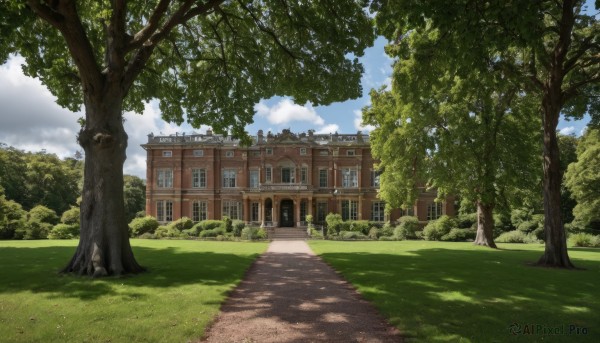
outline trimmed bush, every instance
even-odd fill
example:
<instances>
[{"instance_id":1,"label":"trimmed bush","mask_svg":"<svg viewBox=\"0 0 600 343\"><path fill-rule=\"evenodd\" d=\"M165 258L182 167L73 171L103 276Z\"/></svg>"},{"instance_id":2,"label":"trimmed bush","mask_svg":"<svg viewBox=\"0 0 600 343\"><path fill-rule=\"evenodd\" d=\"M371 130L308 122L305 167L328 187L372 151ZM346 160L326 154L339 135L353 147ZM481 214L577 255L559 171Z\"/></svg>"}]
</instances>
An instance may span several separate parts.
<instances>
[{"instance_id":1,"label":"trimmed bush","mask_svg":"<svg viewBox=\"0 0 600 343\"><path fill-rule=\"evenodd\" d=\"M232 231L234 236L236 237L240 237L242 229L246 226L244 221L240 220L234 220L232 223Z\"/></svg>"},{"instance_id":2,"label":"trimmed bush","mask_svg":"<svg viewBox=\"0 0 600 343\"><path fill-rule=\"evenodd\" d=\"M470 229L466 229L452 228L449 233L441 237L442 242L443 241L452 241L456 242L461 241L472 241L475 239L476 235L476 230Z\"/></svg>"},{"instance_id":3,"label":"trimmed bush","mask_svg":"<svg viewBox=\"0 0 600 343\"><path fill-rule=\"evenodd\" d=\"M370 228L369 221L365 220L356 220L354 221L349 221L348 224L348 230L346 231L351 231L360 232L363 234L367 235L369 232Z\"/></svg>"},{"instance_id":4,"label":"trimmed bush","mask_svg":"<svg viewBox=\"0 0 600 343\"><path fill-rule=\"evenodd\" d=\"M154 234L147 232L143 234L138 237L138 238L143 239L156 239L156 236Z\"/></svg>"},{"instance_id":5,"label":"trimmed bush","mask_svg":"<svg viewBox=\"0 0 600 343\"><path fill-rule=\"evenodd\" d=\"M380 231L380 237L389 237L393 236L394 232L394 228L390 222L386 222L383 226Z\"/></svg>"},{"instance_id":6,"label":"trimmed bush","mask_svg":"<svg viewBox=\"0 0 600 343\"><path fill-rule=\"evenodd\" d=\"M29 240L42 239L46 239L49 233L53 228L52 224L44 222L30 221L26 223L24 228L17 229L15 233L15 237L21 237L17 239Z\"/></svg>"},{"instance_id":7,"label":"trimmed bush","mask_svg":"<svg viewBox=\"0 0 600 343\"><path fill-rule=\"evenodd\" d=\"M366 239L367 237L365 235L360 232L354 231L340 231L339 235L340 239L346 240L357 239Z\"/></svg>"},{"instance_id":8,"label":"trimmed bush","mask_svg":"<svg viewBox=\"0 0 600 343\"><path fill-rule=\"evenodd\" d=\"M267 239L268 237L267 231L263 228L259 228L256 233L256 239Z\"/></svg>"},{"instance_id":9,"label":"trimmed bush","mask_svg":"<svg viewBox=\"0 0 600 343\"><path fill-rule=\"evenodd\" d=\"M28 221L34 221L42 223L47 223L51 224L51 227L59 223L59 218L53 210L46 207L42 205L38 205L31 209L27 215Z\"/></svg>"},{"instance_id":10,"label":"trimmed bush","mask_svg":"<svg viewBox=\"0 0 600 343\"><path fill-rule=\"evenodd\" d=\"M157 239L158 238L177 238L181 237L181 232L174 227L169 225L167 226L160 226L156 229L154 233Z\"/></svg>"},{"instance_id":11,"label":"trimmed bush","mask_svg":"<svg viewBox=\"0 0 600 343\"><path fill-rule=\"evenodd\" d=\"M318 230L313 227L309 228L309 234L311 238L318 239L323 239L324 237L320 230Z\"/></svg>"},{"instance_id":12,"label":"trimmed bush","mask_svg":"<svg viewBox=\"0 0 600 343\"><path fill-rule=\"evenodd\" d=\"M69 224L60 223L55 225L49 233L48 236L49 239L71 239L79 236L79 224L73 224L69 225Z\"/></svg>"},{"instance_id":13,"label":"trimmed bush","mask_svg":"<svg viewBox=\"0 0 600 343\"><path fill-rule=\"evenodd\" d=\"M210 230L214 229L218 227L224 227L224 225L223 221L219 220L204 220L197 224L198 225L200 225L201 230Z\"/></svg>"},{"instance_id":14,"label":"trimmed bush","mask_svg":"<svg viewBox=\"0 0 600 343\"><path fill-rule=\"evenodd\" d=\"M452 228L455 228L456 225L452 219L446 215L442 215L438 220L432 221L425 227L423 231L423 235L426 240L436 241L441 239L444 235L449 233Z\"/></svg>"},{"instance_id":15,"label":"trimmed bush","mask_svg":"<svg viewBox=\"0 0 600 343\"><path fill-rule=\"evenodd\" d=\"M227 216L223 216L222 219L223 225L225 229L226 232L232 232L233 230L233 224L231 218L230 218Z\"/></svg>"},{"instance_id":16,"label":"trimmed bush","mask_svg":"<svg viewBox=\"0 0 600 343\"><path fill-rule=\"evenodd\" d=\"M71 225L80 225L80 209L77 207L72 207L71 209L67 210L62 214L61 219L60 218L61 223Z\"/></svg>"},{"instance_id":17,"label":"trimmed bush","mask_svg":"<svg viewBox=\"0 0 600 343\"><path fill-rule=\"evenodd\" d=\"M379 237L379 229L376 227L372 227L369 232L368 237L372 239L377 240Z\"/></svg>"},{"instance_id":18,"label":"trimmed bush","mask_svg":"<svg viewBox=\"0 0 600 343\"><path fill-rule=\"evenodd\" d=\"M194 222L189 218L187 217L183 217L169 224L169 226L181 232L181 231L190 229L194 226Z\"/></svg>"},{"instance_id":19,"label":"trimmed bush","mask_svg":"<svg viewBox=\"0 0 600 343\"><path fill-rule=\"evenodd\" d=\"M511 231L503 233L495 239L495 242L500 243L525 243L527 239L527 235L522 231L518 230L513 230L515 231Z\"/></svg>"},{"instance_id":20,"label":"trimmed bush","mask_svg":"<svg viewBox=\"0 0 600 343\"><path fill-rule=\"evenodd\" d=\"M573 234L569 236L569 242L572 246L579 247L600 247L600 236L596 236L586 233L576 233L578 234Z\"/></svg>"},{"instance_id":21,"label":"trimmed bush","mask_svg":"<svg viewBox=\"0 0 600 343\"><path fill-rule=\"evenodd\" d=\"M337 235L341 230L343 223L342 218L340 214L329 213L326 217L327 229L327 235Z\"/></svg>"},{"instance_id":22,"label":"trimmed bush","mask_svg":"<svg viewBox=\"0 0 600 343\"><path fill-rule=\"evenodd\" d=\"M470 213L466 214L462 213L455 218L458 228L465 228L463 229L472 228L476 228L477 218L477 213Z\"/></svg>"},{"instance_id":23,"label":"trimmed bush","mask_svg":"<svg viewBox=\"0 0 600 343\"><path fill-rule=\"evenodd\" d=\"M6 200L4 196L0 196L0 239L22 239L22 234L20 238L15 237L15 234L18 229L22 229L25 225L27 211L23 210L21 205L17 202L10 200Z\"/></svg>"},{"instance_id":24,"label":"trimmed bush","mask_svg":"<svg viewBox=\"0 0 600 343\"><path fill-rule=\"evenodd\" d=\"M403 216L398 220L399 224L394 230L394 237L399 240L412 239L417 239L415 232L420 229L419 223L417 218L413 216Z\"/></svg>"},{"instance_id":25,"label":"trimmed bush","mask_svg":"<svg viewBox=\"0 0 600 343\"><path fill-rule=\"evenodd\" d=\"M192 227L192 228L184 230L181 232L189 236L194 237L198 237L199 235L199 228L198 224L197 224Z\"/></svg>"},{"instance_id":26,"label":"trimmed bush","mask_svg":"<svg viewBox=\"0 0 600 343\"><path fill-rule=\"evenodd\" d=\"M154 233L159 226L158 222L155 217L149 216L141 218L135 218L129 223L129 227L133 236L139 236L145 233Z\"/></svg>"},{"instance_id":27,"label":"trimmed bush","mask_svg":"<svg viewBox=\"0 0 600 343\"><path fill-rule=\"evenodd\" d=\"M241 239L246 240L252 240L256 238L257 233L258 229L254 227L252 227L246 226L241 232Z\"/></svg>"}]
</instances>

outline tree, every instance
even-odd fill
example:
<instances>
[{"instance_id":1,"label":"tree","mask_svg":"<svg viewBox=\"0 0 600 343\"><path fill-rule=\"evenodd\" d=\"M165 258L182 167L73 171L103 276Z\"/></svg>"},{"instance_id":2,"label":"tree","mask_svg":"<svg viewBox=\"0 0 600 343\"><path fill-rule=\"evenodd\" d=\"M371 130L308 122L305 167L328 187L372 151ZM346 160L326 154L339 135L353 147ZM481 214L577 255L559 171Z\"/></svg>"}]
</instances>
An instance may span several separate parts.
<instances>
[{"instance_id":1,"label":"tree","mask_svg":"<svg viewBox=\"0 0 600 343\"><path fill-rule=\"evenodd\" d=\"M63 271L98 276L140 272L144 270L135 260L130 246L124 208L122 166L126 157L127 135L123 128L123 111L142 112L144 101L158 98L163 119L181 124L185 117L194 128L206 123L222 134L227 131L249 142L243 127L252 121L254 106L260 99L280 95L292 95L300 103L311 101L317 106L360 96L360 77L363 69L357 59L374 40L371 20L363 8L364 0L334 0L303 2L284 0L251 1L237 0L157 0L144 2L59 0L55 1L16 0L0 4L0 22L13 24L0 26L2 37L0 57L6 57L6 51L20 53L27 61L24 71L30 76L39 77L57 98L60 105L77 111L83 103L86 113L77 139L85 152L84 182L81 209L81 238L76 253Z\"/></svg>"},{"instance_id":2,"label":"tree","mask_svg":"<svg viewBox=\"0 0 600 343\"><path fill-rule=\"evenodd\" d=\"M558 134L558 142L560 153L560 167L561 175L563 175L561 186L561 211L564 224L565 223L570 223L574 220L573 210L577 203L574 199L570 190L566 185L565 176L568 166L572 163L577 161L577 153L576 151L579 139L573 135L566 135Z\"/></svg>"},{"instance_id":3,"label":"tree","mask_svg":"<svg viewBox=\"0 0 600 343\"><path fill-rule=\"evenodd\" d=\"M575 221L580 223L586 227L594 227L600 230L600 129L588 129L577 146L577 161L569 165L565 178L566 185L577 203L573 210Z\"/></svg>"},{"instance_id":4,"label":"tree","mask_svg":"<svg viewBox=\"0 0 600 343\"><path fill-rule=\"evenodd\" d=\"M27 181L25 177L27 168L27 165L25 159L25 153L12 147L8 147L4 144L0 144L0 187L4 188L6 197L20 204L25 204L27 201Z\"/></svg>"},{"instance_id":5,"label":"tree","mask_svg":"<svg viewBox=\"0 0 600 343\"><path fill-rule=\"evenodd\" d=\"M591 114L593 123L600 120L600 101L598 96L600 77L600 45L598 41L600 26L596 18L582 13L583 0L543 1L516 0L491 2L482 0L463 0L450 2L438 0L424 2L375 0L371 9L377 12L376 22L379 32L394 42L402 40L408 32L425 28L434 28L438 30L438 49L431 51L422 51L423 56L440 55L451 58L457 69L467 70L478 65L480 60L515 48L520 58L499 63L508 75L514 80L522 83L528 93L538 97L543 131L543 177L545 248L544 254L537 265L567 268L573 268L567 252L565 231L563 226L560 209L560 161L556 130L560 114L580 119L586 111ZM600 7L597 0L596 7Z\"/></svg>"},{"instance_id":6,"label":"tree","mask_svg":"<svg viewBox=\"0 0 600 343\"><path fill-rule=\"evenodd\" d=\"M430 58L419 53L437 48L436 29L413 32L400 43L388 47L387 52L397 59L394 65L392 91L371 92L372 107L363 109L363 121L376 127L371 134L371 143L374 155L379 159L383 174L381 179L380 194L390 207L412 206L422 185L437 189L439 198L443 198L450 194L460 195L462 199L476 204L478 229L475 244L496 248L493 238L494 221L493 212L498 203L515 202L523 198L523 192L531 191L536 182L537 146L539 137L530 134L538 123L529 119L534 108L531 98L520 95L521 89L498 70L495 56L486 61L484 66L466 71L458 71L441 56Z\"/></svg>"},{"instance_id":7,"label":"tree","mask_svg":"<svg viewBox=\"0 0 600 343\"><path fill-rule=\"evenodd\" d=\"M146 186L145 181L140 178L136 176L130 175L124 175L124 195L125 213L126 219L128 223L135 218L137 213L145 209L145 200Z\"/></svg>"}]
</instances>

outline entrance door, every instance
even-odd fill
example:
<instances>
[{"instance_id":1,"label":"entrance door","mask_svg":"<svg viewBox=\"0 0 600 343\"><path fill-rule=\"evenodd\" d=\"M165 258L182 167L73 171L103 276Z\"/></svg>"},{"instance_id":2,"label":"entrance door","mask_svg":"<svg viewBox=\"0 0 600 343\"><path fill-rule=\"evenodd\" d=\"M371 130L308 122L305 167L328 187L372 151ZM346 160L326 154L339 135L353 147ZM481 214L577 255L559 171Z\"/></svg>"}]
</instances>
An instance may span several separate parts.
<instances>
[{"instance_id":1,"label":"entrance door","mask_svg":"<svg viewBox=\"0 0 600 343\"><path fill-rule=\"evenodd\" d=\"M293 227L294 225L294 210L293 201L291 200L283 200L281 201L280 210L280 226L283 227Z\"/></svg>"}]
</instances>

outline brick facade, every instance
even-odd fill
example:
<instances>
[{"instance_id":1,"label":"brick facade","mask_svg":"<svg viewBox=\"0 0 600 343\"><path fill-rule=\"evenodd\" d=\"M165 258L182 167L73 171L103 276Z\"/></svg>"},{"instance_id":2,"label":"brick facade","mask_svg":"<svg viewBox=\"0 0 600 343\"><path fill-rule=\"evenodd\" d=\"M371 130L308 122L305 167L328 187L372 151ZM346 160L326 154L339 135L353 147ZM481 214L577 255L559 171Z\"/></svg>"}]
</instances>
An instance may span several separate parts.
<instances>
[{"instance_id":1,"label":"brick facade","mask_svg":"<svg viewBox=\"0 0 600 343\"><path fill-rule=\"evenodd\" d=\"M314 134L310 131L296 135L288 130L276 135L258 133L250 147L240 147L238 141L208 131L202 135L149 136L147 144L142 145L147 152L147 178L146 213L156 217L162 222L176 220L184 216L189 217L196 221L207 219L221 219L224 215L257 225L266 226L298 227L305 226L305 215L312 214L316 223L323 223L326 215L331 212L341 214L344 219L384 221L383 204L377 197L378 178L373 166L375 161L371 156L368 136L363 134ZM434 204L435 192L422 192L412 211L424 223L429 215L454 214L454 207L451 202L440 204ZM394 220L403 215L400 209L392 211L389 219Z\"/></svg>"}]
</instances>

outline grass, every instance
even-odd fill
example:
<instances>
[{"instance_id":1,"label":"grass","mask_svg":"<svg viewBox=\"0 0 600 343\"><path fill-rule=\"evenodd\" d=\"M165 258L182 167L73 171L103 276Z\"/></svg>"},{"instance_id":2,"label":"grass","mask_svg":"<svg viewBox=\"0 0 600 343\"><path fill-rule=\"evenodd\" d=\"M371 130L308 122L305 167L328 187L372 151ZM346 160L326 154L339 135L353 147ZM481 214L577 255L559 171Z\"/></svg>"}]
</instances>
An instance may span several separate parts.
<instances>
[{"instance_id":1,"label":"grass","mask_svg":"<svg viewBox=\"0 0 600 343\"><path fill-rule=\"evenodd\" d=\"M266 249L267 243L211 242L171 240L131 240L136 259L150 271L133 277L96 279L60 275L56 272L66 264L74 252L78 241L0 241L0 342L184 342L201 338L207 325L214 319L227 294L241 279L244 273L257 256Z\"/></svg>"},{"instance_id":2,"label":"grass","mask_svg":"<svg viewBox=\"0 0 600 343\"><path fill-rule=\"evenodd\" d=\"M462 243L413 241L391 242L354 242L310 241L311 248L352 283L365 298L373 303L410 341L435 342L600 342L600 249L572 248L569 253L576 266L586 269L573 271L533 267L527 264L538 260L544 247L536 244L500 244L500 251Z\"/></svg>"}]
</instances>

